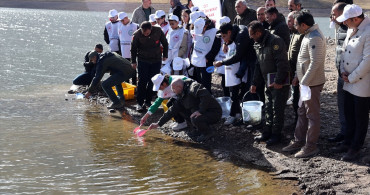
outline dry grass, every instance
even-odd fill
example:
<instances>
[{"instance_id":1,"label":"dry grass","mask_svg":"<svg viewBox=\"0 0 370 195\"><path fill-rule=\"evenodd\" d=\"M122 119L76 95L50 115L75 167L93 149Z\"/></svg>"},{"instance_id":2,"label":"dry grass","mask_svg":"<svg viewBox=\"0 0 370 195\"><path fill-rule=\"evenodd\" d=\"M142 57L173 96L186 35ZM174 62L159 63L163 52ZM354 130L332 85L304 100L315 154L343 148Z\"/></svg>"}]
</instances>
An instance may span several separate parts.
<instances>
[{"instance_id":1,"label":"dry grass","mask_svg":"<svg viewBox=\"0 0 370 195\"><path fill-rule=\"evenodd\" d=\"M303 6L306 8L316 8L321 9L319 8L326 9L331 8L333 0L303 0ZM50 2L55 1L76 2L113 2L118 3L116 2L129 3L139 3L142 1L140 0L35 0L38 1L46 1ZM364 9L370 10L370 1L368 0L354 0L354 3L359 5ZM262 0L247 0L251 5L258 6L262 6L264 1ZM287 7L287 4L288 0L277 0L277 3L278 7ZM152 0L152 3L166 4L169 3L169 0ZM186 2L186 0L181 0L182 4ZM36 1L34 0L24 0L27 1Z\"/></svg>"}]
</instances>

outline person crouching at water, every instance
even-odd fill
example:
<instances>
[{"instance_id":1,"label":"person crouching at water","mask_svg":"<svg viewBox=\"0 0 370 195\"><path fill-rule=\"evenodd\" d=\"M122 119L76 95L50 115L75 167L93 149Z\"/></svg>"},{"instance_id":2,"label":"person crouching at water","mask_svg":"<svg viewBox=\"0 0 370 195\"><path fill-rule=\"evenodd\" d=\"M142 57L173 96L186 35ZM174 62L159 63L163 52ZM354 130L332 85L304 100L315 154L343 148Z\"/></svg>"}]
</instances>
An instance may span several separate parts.
<instances>
[{"instance_id":1,"label":"person crouching at water","mask_svg":"<svg viewBox=\"0 0 370 195\"><path fill-rule=\"evenodd\" d=\"M128 16L125 12L120 12L118 15L118 21L120 21L120 23L118 26L118 32L122 57L128 60L129 61L131 61L131 55L130 51L131 47L131 42L133 35L134 32L139 28L138 24L131 22ZM135 85L137 84L137 80L136 73L137 75L136 69L132 77L132 84Z\"/></svg>"},{"instance_id":2,"label":"person crouching at water","mask_svg":"<svg viewBox=\"0 0 370 195\"><path fill-rule=\"evenodd\" d=\"M109 44L110 50L111 52L115 52L120 53L118 30L117 31L119 22L117 21L118 17L118 12L114 9L113 9L109 11L109 15L108 16L110 21L105 24L104 35L104 39L107 44Z\"/></svg>"},{"instance_id":3,"label":"person crouching at water","mask_svg":"<svg viewBox=\"0 0 370 195\"><path fill-rule=\"evenodd\" d=\"M153 83L153 91L158 91L158 97L155 101L149 108L147 112L142 118L139 125L143 125L147 120L149 116L156 112L158 108L165 99L170 99L170 100L167 104L167 108L171 107L175 99L176 94L175 93L171 91L171 87L170 85L174 80L179 79L185 80L188 78L187 77L179 75L178 76L172 75L173 76L166 75L164 76L160 74L157 74L151 79ZM175 121L171 126L172 130L177 131L183 129L187 127L187 123L181 115L177 115L173 117Z\"/></svg>"},{"instance_id":4,"label":"person crouching at water","mask_svg":"<svg viewBox=\"0 0 370 195\"><path fill-rule=\"evenodd\" d=\"M191 58L191 64L195 66L194 73L194 79L200 83L211 93L211 85L212 75L206 71L206 67L213 66L213 62L220 49L221 45L221 38L216 37L217 29L212 26L214 26L211 20L202 18L197 18L194 23L194 34L195 34L193 50Z\"/></svg>"},{"instance_id":5,"label":"person crouching at water","mask_svg":"<svg viewBox=\"0 0 370 195\"><path fill-rule=\"evenodd\" d=\"M210 94L208 90L199 83L191 79L181 80L183 79L176 79L171 83L171 87L172 91L176 94L177 99L165 114L159 119L158 123L152 123L149 127L149 129L156 128L159 126L162 126L173 117L179 114L183 116L186 119L191 121L196 130L188 133L189 137L196 138L196 141L200 142L204 141L209 138L212 134L212 130L209 125L221 121L222 111L221 107L215 98Z\"/></svg>"},{"instance_id":6,"label":"person crouching at water","mask_svg":"<svg viewBox=\"0 0 370 195\"><path fill-rule=\"evenodd\" d=\"M97 67L95 76L92 81L88 89L88 91L85 95L86 98L90 98L91 94L95 92L98 84L103 77L106 72L110 72L111 76L102 82L102 87L105 92L108 96L112 102L107 108L110 109L118 109L124 107L124 98L123 89L121 83L126 80L130 79L134 72L134 70L131 66L130 62L118 54L114 52L107 52L102 55L98 61L98 56L97 52L93 52L90 57L90 60L96 62L97 60ZM118 99L112 88L114 85L118 94Z\"/></svg>"},{"instance_id":7,"label":"person crouching at water","mask_svg":"<svg viewBox=\"0 0 370 195\"><path fill-rule=\"evenodd\" d=\"M89 57L91 53L95 51L96 52L99 54L100 54L103 52L103 48L102 44L97 44L94 50L87 52L85 56L85 60L84 64L83 64L85 68L85 72L76 77L73 81L73 84L76 85L90 85L91 82L95 74L96 70L96 62L94 62L90 61Z\"/></svg>"}]
</instances>

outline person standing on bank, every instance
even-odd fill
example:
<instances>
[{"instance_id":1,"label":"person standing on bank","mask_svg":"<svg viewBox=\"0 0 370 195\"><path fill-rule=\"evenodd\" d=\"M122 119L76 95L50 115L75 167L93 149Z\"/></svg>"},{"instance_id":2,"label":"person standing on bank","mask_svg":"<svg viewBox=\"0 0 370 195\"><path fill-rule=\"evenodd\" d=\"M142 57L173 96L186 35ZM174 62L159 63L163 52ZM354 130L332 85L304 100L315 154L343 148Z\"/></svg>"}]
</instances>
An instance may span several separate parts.
<instances>
[{"instance_id":1,"label":"person standing on bank","mask_svg":"<svg viewBox=\"0 0 370 195\"><path fill-rule=\"evenodd\" d=\"M344 81L341 76L340 69L340 63L342 51L342 47L347 34L348 27L341 22L338 22L336 19L341 15L342 15L344 8L347 4L342 2L334 5L332 9L331 20L331 22L335 24L335 33L336 51L336 55L335 64L337 68L338 72L337 89L337 100L339 116L340 127L340 131L335 137L331 137L327 140L330 142L338 142L343 141L346 134L345 129L346 131L346 122L344 112L344 91L343 89Z\"/></svg>"},{"instance_id":2,"label":"person standing on bank","mask_svg":"<svg viewBox=\"0 0 370 195\"><path fill-rule=\"evenodd\" d=\"M286 46L285 48L288 49L290 41L290 36L289 29L286 23L285 18L281 17L280 18L280 14L276 8L277 7L269 7L265 12L267 21L270 25L269 29L270 33L278 36L283 39Z\"/></svg>"},{"instance_id":3,"label":"person standing on bank","mask_svg":"<svg viewBox=\"0 0 370 195\"><path fill-rule=\"evenodd\" d=\"M134 70L131 66L129 61L123 58L118 54L114 52L107 52L102 55L98 60L98 52L93 52L89 54L89 59L94 62L97 62L97 67L95 76L92 81L88 89L88 91L85 95L86 98L90 98L91 94L95 92L97 87L99 84L105 73L110 72L110 77L101 83L103 89L108 96L112 103L106 108L111 109L119 109L123 107L125 99L124 97L123 90L121 83L129 79L134 74ZM112 88L114 86L115 86L118 95L118 99Z\"/></svg>"},{"instance_id":4,"label":"person standing on bank","mask_svg":"<svg viewBox=\"0 0 370 195\"><path fill-rule=\"evenodd\" d=\"M237 15L234 20L233 24L239 25L243 25L247 26L251 21L257 20L256 15L256 11L247 7L247 1L245 0L237 0L235 4L235 8Z\"/></svg>"},{"instance_id":5,"label":"person standing on bank","mask_svg":"<svg viewBox=\"0 0 370 195\"><path fill-rule=\"evenodd\" d=\"M225 44L228 48L226 58L221 61L214 62L214 66L218 67L225 64L225 80L226 86L230 88L232 103L230 113L230 115L227 119L224 124L229 125L233 123L236 119L241 118L240 96L243 96L246 91L241 88L246 85L241 83L250 83L250 81L253 76L254 67L256 63L257 59L255 51L253 47L253 40L249 36L248 32L248 28L242 25L233 25L229 23L221 25L220 29L222 38ZM246 74L247 71L253 74ZM249 89L249 86L243 88Z\"/></svg>"},{"instance_id":6,"label":"person standing on bank","mask_svg":"<svg viewBox=\"0 0 370 195\"><path fill-rule=\"evenodd\" d=\"M291 36L290 44L288 50L288 61L290 66L291 72L290 71L292 80L295 76L297 62L297 58L299 53L302 41L304 37L304 35L299 33L295 27L294 26L294 19L295 21L294 15L298 13L297 11L293 11L288 14L287 19L288 17L288 27L290 31L290 38ZM292 85L292 91L291 89L292 94L291 98L287 101L291 100L295 114L294 128L295 128L298 118L298 111L297 113L298 107L298 103L300 95L299 90L299 85Z\"/></svg>"},{"instance_id":7,"label":"person standing on bank","mask_svg":"<svg viewBox=\"0 0 370 195\"><path fill-rule=\"evenodd\" d=\"M287 54L284 41L279 37L270 33L269 31L265 30L262 24L258 20L251 22L248 26L249 36L255 41L254 46L257 56L258 62L255 68L252 84L250 88L250 93L256 93L256 87L264 80L266 84L265 92L266 102L265 104L266 108L266 124L263 129L262 135L256 137L255 141L266 141L266 146L271 146L280 142L282 129L284 125L284 116L286 101L288 97L289 89L289 85L286 85L287 78L288 80L290 68L288 64ZM275 74L274 79L269 82L268 78L270 74Z\"/></svg>"},{"instance_id":8,"label":"person standing on bank","mask_svg":"<svg viewBox=\"0 0 370 195\"><path fill-rule=\"evenodd\" d=\"M167 22L166 21L166 15L164 11L162 10L158 10L157 12L156 10L155 16L156 22L157 20L157 25L160 26L165 36L166 36L170 28L170 24Z\"/></svg>"},{"instance_id":9,"label":"person standing on bank","mask_svg":"<svg viewBox=\"0 0 370 195\"><path fill-rule=\"evenodd\" d=\"M166 60L168 56L168 43L163 32L160 27L150 25L150 22L143 22L138 30L134 32L133 37L131 44L131 57L132 67L138 70L138 76L139 78L137 92L137 111L144 111L146 107L150 107L151 103L152 95L153 91L152 90L153 85L151 79L154 75L160 73L161 63ZM161 51L161 44L163 47L163 54Z\"/></svg>"},{"instance_id":10,"label":"person standing on bank","mask_svg":"<svg viewBox=\"0 0 370 195\"><path fill-rule=\"evenodd\" d=\"M285 152L301 150L294 155L297 158L304 158L312 156L318 153L317 143L319 138L321 121L320 116L320 94L323 88L325 81L325 73L326 39L315 22L313 16L307 12L301 11L296 15L294 25L298 32L304 35L298 56L297 63L296 76L293 80L293 85L300 84L300 92L301 96L298 110L298 119L294 134L295 138L290 144L282 149ZM308 94L311 94L310 99Z\"/></svg>"},{"instance_id":11,"label":"person standing on bank","mask_svg":"<svg viewBox=\"0 0 370 195\"><path fill-rule=\"evenodd\" d=\"M169 12L169 16L171 14L176 15L180 20L181 16L182 10L186 9L185 6L182 5L180 1L181 0L170 0L170 3L171 7Z\"/></svg>"},{"instance_id":12,"label":"person standing on bank","mask_svg":"<svg viewBox=\"0 0 370 195\"><path fill-rule=\"evenodd\" d=\"M340 68L343 80L344 80L344 112L346 120L346 135L344 141L340 147L336 148L336 152L347 152L340 160L351 161L360 157L360 152L367 134L369 118L370 98L370 18L364 14L360 6L353 4L351 5L346 5L344 9L343 14L336 19L339 22L343 22L349 29L347 33L347 36L343 44L343 51L340 64Z\"/></svg>"},{"instance_id":13,"label":"person standing on bank","mask_svg":"<svg viewBox=\"0 0 370 195\"><path fill-rule=\"evenodd\" d=\"M191 65L195 66L194 71L194 79L201 84L211 93L211 87L212 73L208 73L206 70L206 67L213 66L213 62L220 49L221 45L221 38L216 37L217 29L213 27L212 21L209 19L199 18L194 21L194 33L195 37L194 38L193 51L191 57Z\"/></svg>"},{"instance_id":14,"label":"person standing on bank","mask_svg":"<svg viewBox=\"0 0 370 195\"><path fill-rule=\"evenodd\" d=\"M131 55L130 51L131 47L131 42L133 35L133 33L139 28L138 24L131 22L126 13L121 11L118 15L118 19L121 23L119 24L118 31L119 38L120 42L121 50L122 57L128 60L129 61L131 61ZM137 73L135 69L133 76L132 77L132 84L135 85L137 84L137 79L136 75Z\"/></svg>"},{"instance_id":15,"label":"person standing on bank","mask_svg":"<svg viewBox=\"0 0 370 195\"><path fill-rule=\"evenodd\" d=\"M108 16L110 21L105 24L104 37L104 39L107 44L109 44L110 50L112 52L116 52L120 54L120 48L118 31L118 27L119 23L117 19L118 19L118 12L114 9L113 9L109 11L109 15Z\"/></svg>"},{"instance_id":16,"label":"person standing on bank","mask_svg":"<svg viewBox=\"0 0 370 195\"><path fill-rule=\"evenodd\" d=\"M257 20L263 25L265 29L268 29L269 27L269 25L267 21L266 22L265 13L266 8L264 7L258 7L256 13L257 11Z\"/></svg>"},{"instance_id":17,"label":"person standing on bank","mask_svg":"<svg viewBox=\"0 0 370 195\"><path fill-rule=\"evenodd\" d=\"M142 0L142 5L136 8L133 12L132 18L132 22L137 24L140 25L141 25L141 23L145 21L149 21L149 17L150 15L155 13L156 11L151 5L151 0Z\"/></svg>"}]
</instances>

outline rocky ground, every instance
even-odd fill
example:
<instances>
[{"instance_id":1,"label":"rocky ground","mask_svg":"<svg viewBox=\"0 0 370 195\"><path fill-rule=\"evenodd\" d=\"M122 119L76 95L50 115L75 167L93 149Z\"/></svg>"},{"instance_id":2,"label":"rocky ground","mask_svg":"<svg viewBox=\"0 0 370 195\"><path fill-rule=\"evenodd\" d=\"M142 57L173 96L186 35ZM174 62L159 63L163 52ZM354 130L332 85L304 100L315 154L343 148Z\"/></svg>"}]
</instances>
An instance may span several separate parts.
<instances>
[{"instance_id":1,"label":"rocky ground","mask_svg":"<svg viewBox=\"0 0 370 195\"><path fill-rule=\"evenodd\" d=\"M321 134L318 146L320 150L319 154L312 158L300 159L294 158L294 154L282 152L281 149L288 144L293 137L294 130L293 123L294 114L292 106L286 106L285 126L283 132L284 137L282 143L276 146L268 147L263 143L255 143L253 137L259 134L259 130L251 131L247 130L246 125L234 126L224 126L222 121L213 126L215 133L212 138L200 144L212 149L216 149L221 152L219 154L220 158L236 157L242 160L266 169L277 179L292 180L298 181L299 188L306 194L370 194L370 137L369 135L363 149L363 158L353 162L344 162L339 160L343 154L334 154L331 149L335 144L327 142L327 138L336 135L339 130L338 110L336 104L336 86L337 72L333 62L335 56L333 43L331 39L328 43L326 59L326 81L321 98ZM186 131L178 132L173 132L169 127L169 122L158 130L177 139L193 142L191 138L187 136ZM128 101L125 109L122 114L130 114L138 124L143 114L135 111L135 101ZM214 74L213 79L213 83L217 83L213 85L212 89L216 97L222 96L222 92L219 85L220 81L220 77ZM156 122L164 112L160 108L158 112L148 119L147 123ZM108 103L107 98L99 96L90 101L97 101L105 105Z\"/></svg>"}]
</instances>

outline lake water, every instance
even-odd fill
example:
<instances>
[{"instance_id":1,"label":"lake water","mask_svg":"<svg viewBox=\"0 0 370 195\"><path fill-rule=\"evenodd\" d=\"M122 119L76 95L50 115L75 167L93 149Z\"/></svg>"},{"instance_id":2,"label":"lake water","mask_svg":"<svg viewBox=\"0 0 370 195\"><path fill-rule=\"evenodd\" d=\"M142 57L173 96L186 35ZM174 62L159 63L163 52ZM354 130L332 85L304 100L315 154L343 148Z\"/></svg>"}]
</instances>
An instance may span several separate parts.
<instances>
[{"instance_id":1,"label":"lake water","mask_svg":"<svg viewBox=\"0 0 370 195\"><path fill-rule=\"evenodd\" d=\"M86 52L92 49L96 43L103 43L103 31L107 13L91 12L14 9L0 8L0 51L1 55L0 80L0 193L11 194L67 193L80 194L284 194L290 194L297 190L291 183L274 180L266 173L241 162L237 162L227 158L220 158L219 151L203 148L197 145L179 141L155 131L148 132L144 139L138 139L131 132L136 125L128 115L122 119L109 116L105 108L86 101L65 101L64 95L69 88L74 77L83 71L82 61Z\"/></svg>"}]
</instances>

